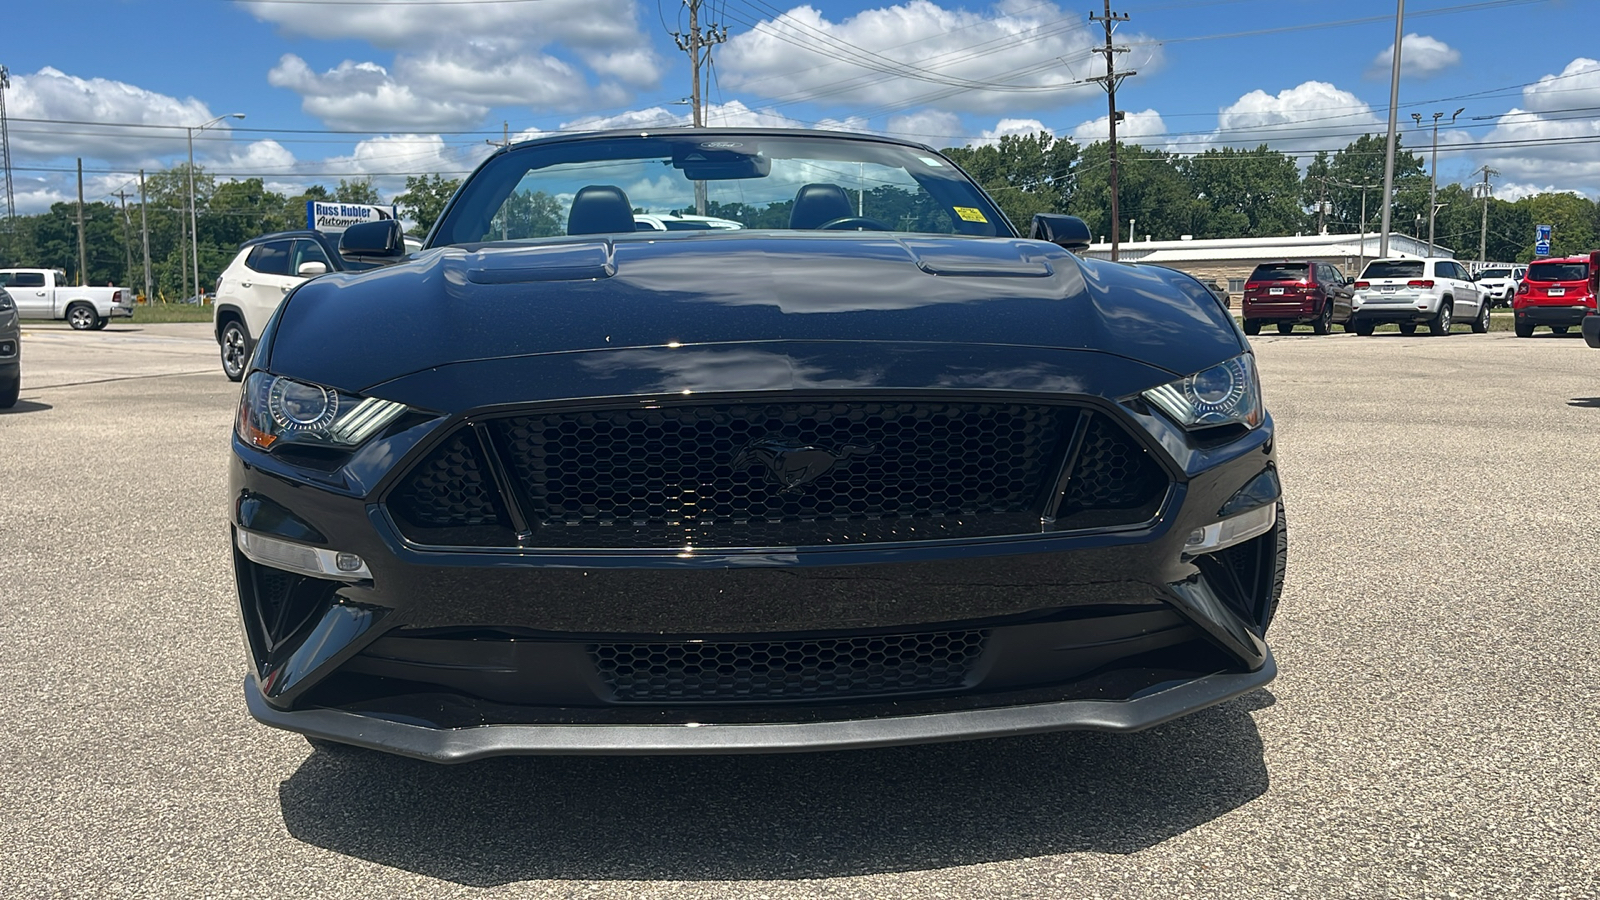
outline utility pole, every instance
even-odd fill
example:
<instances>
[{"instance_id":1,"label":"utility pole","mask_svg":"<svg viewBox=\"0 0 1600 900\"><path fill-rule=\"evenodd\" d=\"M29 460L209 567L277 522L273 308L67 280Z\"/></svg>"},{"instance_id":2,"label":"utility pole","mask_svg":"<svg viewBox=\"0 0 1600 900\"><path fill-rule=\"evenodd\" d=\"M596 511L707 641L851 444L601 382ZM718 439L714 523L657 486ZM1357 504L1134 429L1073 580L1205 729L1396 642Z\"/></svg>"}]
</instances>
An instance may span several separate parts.
<instances>
[{"instance_id":1,"label":"utility pole","mask_svg":"<svg viewBox=\"0 0 1600 900\"><path fill-rule=\"evenodd\" d=\"M1404 0L1397 0L1397 9L1391 73L1391 85L1388 118L1384 184L1384 199L1380 239L1379 258L1388 257L1388 238L1391 226L1394 172L1397 138L1397 113L1403 33Z\"/></svg>"},{"instance_id":2,"label":"utility pole","mask_svg":"<svg viewBox=\"0 0 1600 900\"><path fill-rule=\"evenodd\" d=\"M692 125L697 128L704 127L702 77L702 62L709 68L711 47L726 41L728 36L727 28L713 22L702 32L699 23L699 12L702 0L684 0L689 10L689 30L687 35L679 32L671 33L680 50L689 54L691 63L692 81L691 103L692 107ZM696 214L706 215L707 199L706 187L704 181L694 181Z\"/></svg>"},{"instance_id":3,"label":"utility pole","mask_svg":"<svg viewBox=\"0 0 1600 900\"><path fill-rule=\"evenodd\" d=\"M1432 115L1432 153L1430 191L1429 233L1429 252L1430 256L1434 254L1435 226L1435 218L1438 206L1436 199L1437 177L1437 157L1439 120L1445 113L1435 111ZM1411 113L1416 124L1420 127L1422 123L1422 116L1418 113ZM1451 125L1465 108L1458 108L1451 116Z\"/></svg>"},{"instance_id":4,"label":"utility pole","mask_svg":"<svg viewBox=\"0 0 1600 900\"><path fill-rule=\"evenodd\" d=\"M139 172L141 228L143 251L144 297L147 305L153 301L153 293L152 271L149 244L149 234L146 208L145 179L144 169Z\"/></svg>"},{"instance_id":5,"label":"utility pole","mask_svg":"<svg viewBox=\"0 0 1600 900\"><path fill-rule=\"evenodd\" d=\"M1326 234L1326 225L1325 220L1327 208L1327 197L1328 179L1324 176L1319 179L1321 183L1321 193L1318 206L1318 234Z\"/></svg>"},{"instance_id":6,"label":"utility pole","mask_svg":"<svg viewBox=\"0 0 1600 900\"><path fill-rule=\"evenodd\" d=\"M128 214L126 203L128 195L126 191L120 188L114 195L120 199L123 224L123 240L125 256L124 284L133 284L133 271L131 242L130 238L131 220Z\"/></svg>"},{"instance_id":7,"label":"utility pole","mask_svg":"<svg viewBox=\"0 0 1600 900\"><path fill-rule=\"evenodd\" d=\"M1126 46L1114 46L1112 40L1116 25L1129 19L1128 14L1113 14L1109 0L1105 0L1103 16L1090 15L1090 21L1101 23L1104 29L1105 41L1104 47L1093 49L1105 56L1107 74L1088 80L1100 83L1108 95L1109 163L1111 261L1119 260L1120 221L1119 216L1119 166L1117 152L1116 126L1120 116L1116 103L1116 91L1122 80L1137 73L1131 70L1120 74L1116 72L1114 64L1115 54L1129 51Z\"/></svg>"},{"instance_id":8,"label":"utility pole","mask_svg":"<svg viewBox=\"0 0 1600 900\"><path fill-rule=\"evenodd\" d=\"M1489 202L1491 194L1491 189L1489 181L1491 175L1498 175L1499 171L1485 165L1479 171L1484 175L1481 184L1482 208L1482 219L1480 233L1480 242L1479 263L1487 263L1486 245L1487 223Z\"/></svg>"},{"instance_id":9,"label":"utility pole","mask_svg":"<svg viewBox=\"0 0 1600 900\"><path fill-rule=\"evenodd\" d=\"M9 69L5 66L0 64L0 163L3 167L4 184L6 207L6 262L15 266L18 260L10 258L9 254L14 253L15 215L14 190L9 144L8 122L5 101L5 93L10 87Z\"/></svg>"},{"instance_id":10,"label":"utility pole","mask_svg":"<svg viewBox=\"0 0 1600 900\"><path fill-rule=\"evenodd\" d=\"M85 241L84 211L82 161L80 156L77 160L77 212L76 221L78 245L79 277L80 285L87 286L86 250Z\"/></svg>"}]
</instances>

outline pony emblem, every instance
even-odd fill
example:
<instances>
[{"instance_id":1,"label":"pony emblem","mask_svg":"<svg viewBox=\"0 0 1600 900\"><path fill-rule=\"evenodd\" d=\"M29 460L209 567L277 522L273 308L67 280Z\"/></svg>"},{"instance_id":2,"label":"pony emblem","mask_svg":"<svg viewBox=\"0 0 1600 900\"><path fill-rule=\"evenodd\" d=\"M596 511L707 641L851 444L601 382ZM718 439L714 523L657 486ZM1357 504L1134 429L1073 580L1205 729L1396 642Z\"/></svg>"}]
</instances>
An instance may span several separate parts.
<instances>
[{"instance_id":1,"label":"pony emblem","mask_svg":"<svg viewBox=\"0 0 1600 900\"><path fill-rule=\"evenodd\" d=\"M877 450L877 446L846 445L835 451L812 445L770 438L755 441L745 446L734 460L733 467L737 472L757 463L763 464L782 486L779 493L788 493L816 481L845 460L867 456Z\"/></svg>"}]
</instances>

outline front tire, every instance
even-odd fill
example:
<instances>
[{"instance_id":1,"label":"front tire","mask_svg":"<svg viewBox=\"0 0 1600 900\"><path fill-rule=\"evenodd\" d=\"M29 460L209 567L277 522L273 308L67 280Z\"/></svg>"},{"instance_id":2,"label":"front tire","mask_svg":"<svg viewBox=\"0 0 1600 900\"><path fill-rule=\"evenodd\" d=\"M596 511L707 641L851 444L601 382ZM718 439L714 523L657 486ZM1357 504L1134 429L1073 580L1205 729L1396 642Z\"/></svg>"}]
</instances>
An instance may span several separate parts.
<instances>
[{"instance_id":1,"label":"front tire","mask_svg":"<svg viewBox=\"0 0 1600 900\"><path fill-rule=\"evenodd\" d=\"M92 305L85 303L74 303L67 308L66 318L70 327L74 330L82 331L98 329L104 320L100 317Z\"/></svg>"},{"instance_id":2,"label":"front tire","mask_svg":"<svg viewBox=\"0 0 1600 900\"><path fill-rule=\"evenodd\" d=\"M234 382L240 381L248 364L250 348L248 338L241 323L236 320L231 320L224 326L219 343L222 368L227 378Z\"/></svg>"},{"instance_id":3,"label":"front tire","mask_svg":"<svg viewBox=\"0 0 1600 900\"><path fill-rule=\"evenodd\" d=\"M1441 304L1438 312L1429 323L1430 334L1437 336L1449 335L1452 324L1452 303L1446 302Z\"/></svg>"},{"instance_id":4,"label":"front tire","mask_svg":"<svg viewBox=\"0 0 1600 900\"><path fill-rule=\"evenodd\" d=\"M1414 322L1406 322L1404 323L1399 323L1398 328L1401 334L1406 335L1414 335L1417 330L1417 324Z\"/></svg>"},{"instance_id":5,"label":"front tire","mask_svg":"<svg viewBox=\"0 0 1600 900\"><path fill-rule=\"evenodd\" d=\"M1477 317L1472 323L1472 332L1480 334L1489 332L1490 322L1490 303L1486 300L1480 303L1480 311Z\"/></svg>"},{"instance_id":6,"label":"front tire","mask_svg":"<svg viewBox=\"0 0 1600 900\"><path fill-rule=\"evenodd\" d=\"M1569 326L1561 325L1551 326L1551 331L1557 335L1563 335L1567 334L1569 330Z\"/></svg>"},{"instance_id":7,"label":"front tire","mask_svg":"<svg viewBox=\"0 0 1600 900\"><path fill-rule=\"evenodd\" d=\"M1294 323L1285 321L1277 323L1276 330L1281 335L1287 335L1292 333L1294 328Z\"/></svg>"},{"instance_id":8,"label":"front tire","mask_svg":"<svg viewBox=\"0 0 1600 900\"><path fill-rule=\"evenodd\" d=\"M1261 330L1261 323L1258 319L1244 319L1243 328L1246 335L1253 336L1259 335Z\"/></svg>"},{"instance_id":9,"label":"front tire","mask_svg":"<svg viewBox=\"0 0 1600 900\"><path fill-rule=\"evenodd\" d=\"M1365 337L1374 335L1376 324L1367 320L1353 323L1347 327L1351 328L1357 335Z\"/></svg>"},{"instance_id":10,"label":"front tire","mask_svg":"<svg viewBox=\"0 0 1600 900\"><path fill-rule=\"evenodd\" d=\"M10 409L17 403L20 393L21 376L19 371L7 381L0 382L0 409Z\"/></svg>"},{"instance_id":11,"label":"front tire","mask_svg":"<svg viewBox=\"0 0 1600 900\"><path fill-rule=\"evenodd\" d=\"M1521 321L1516 321L1514 327L1516 336L1520 338L1529 338L1533 336L1535 325Z\"/></svg>"}]
</instances>

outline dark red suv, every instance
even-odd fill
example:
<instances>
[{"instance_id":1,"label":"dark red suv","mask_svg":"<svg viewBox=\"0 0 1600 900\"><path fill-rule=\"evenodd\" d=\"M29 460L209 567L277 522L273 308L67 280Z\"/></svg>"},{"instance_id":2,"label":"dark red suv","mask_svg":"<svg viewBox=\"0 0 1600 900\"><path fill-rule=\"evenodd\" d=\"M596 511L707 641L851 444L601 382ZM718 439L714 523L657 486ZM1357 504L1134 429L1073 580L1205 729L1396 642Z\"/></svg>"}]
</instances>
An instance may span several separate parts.
<instances>
[{"instance_id":1,"label":"dark red suv","mask_svg":"<svg viewBox=\"0 0 1600 900\"><path fill-rule=\"evenodd\" d=\"M1518 337L1531 337L1537 326L1548 326L1555 334L1566 334L1571 327L1581 326L1584 318L1596 314L1596 298L1592 283L1593 272L1589 255L1532 261L1524 279L1517 288L1512 303L1515 319L1515 330Z\"/></svg>"},{"instance_id":2,"label":"dark red suv","mask_svg":"<svg viewBox=\"0 0 1600 900\"><path fill-rule=\"evenodd\" d=\"M1313 261L1287 261L1259 264L1245 283L1241 308L1244 330L1249 335L1258 335L1264 322L1275 322L1279 334L1290 334L1297 324L1309 324L1317 335L1328 334L1333 324L1346 324L1351 318L1353 292L1349 280L1334 265Z\"/></svg>"}]
</instances>

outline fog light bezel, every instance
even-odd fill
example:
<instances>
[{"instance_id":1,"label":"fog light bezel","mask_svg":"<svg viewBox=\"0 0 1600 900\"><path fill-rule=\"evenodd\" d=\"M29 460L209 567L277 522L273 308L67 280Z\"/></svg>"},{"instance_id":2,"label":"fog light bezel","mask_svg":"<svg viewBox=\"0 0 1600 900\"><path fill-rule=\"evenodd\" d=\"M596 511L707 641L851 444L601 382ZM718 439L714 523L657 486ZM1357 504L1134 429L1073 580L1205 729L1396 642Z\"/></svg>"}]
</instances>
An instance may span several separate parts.
<instances>
[{"instance_id":1,"label":"fog light bezel","mask_svg":"<svg viewBox=\"0 0 1600 900\"><path fill-rule=\"evenodd\" d=\"M1195 555L1216 552L1245 542L1270 532L1277 523L1277 503L1270 503L1194 530L1186 539L1183 550L1186 554Z\"/></svg>"}]
</instances>

